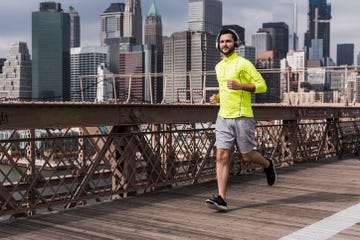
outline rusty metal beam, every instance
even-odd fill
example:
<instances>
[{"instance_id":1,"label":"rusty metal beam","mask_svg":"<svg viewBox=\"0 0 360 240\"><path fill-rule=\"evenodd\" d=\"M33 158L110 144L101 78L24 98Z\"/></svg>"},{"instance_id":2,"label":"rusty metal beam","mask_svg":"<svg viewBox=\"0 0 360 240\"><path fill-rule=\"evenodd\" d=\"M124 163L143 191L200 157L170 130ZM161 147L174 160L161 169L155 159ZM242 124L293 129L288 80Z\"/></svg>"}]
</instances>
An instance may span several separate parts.
<instances>
[{"instance_id":1,"label":"rusty metal beam","mask_svg":"<svg viewBox=\"0 0 360 240\"><path fill-rule=\"evenodd\" d=\"M54 128L76 127L85 126L89 127L103 125L120 125L149 123L160 124L208 122L213 122L216 118L218 107L206 104L198 105L139 104L99 103L2 103L0 106L0 130L11 129ZM254 106L254 112L256 120L281 120L318 119L336 119L344 117L353 118L360 116L360 107L328 106L330 105L312 106L298 106L270 105L260 104Z\"/></svg>"}]
</instances>

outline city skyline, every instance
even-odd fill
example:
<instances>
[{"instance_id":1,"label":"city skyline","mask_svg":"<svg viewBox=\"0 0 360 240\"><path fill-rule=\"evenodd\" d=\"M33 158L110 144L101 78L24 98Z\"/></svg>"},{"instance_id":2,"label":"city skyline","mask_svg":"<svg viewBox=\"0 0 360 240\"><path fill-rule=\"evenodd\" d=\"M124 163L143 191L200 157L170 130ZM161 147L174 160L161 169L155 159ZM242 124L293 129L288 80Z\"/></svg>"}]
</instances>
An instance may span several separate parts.
<instances>
[{"instance_id":1,"label":"city skyline","mask_svg":"<svg viewBox=\"0 0 360 240\"><path fill-rule=\"evenodd\" d=\"M40 0L29 0L25 1L15 0L2 0L2 6L0 12L0 21L4 23L1 28L0 43L0 57L6 57L12 43L16 41L22 41L26 42L31 50L31 13L37 10L39 6ZM250 37L261 27L263 22L272 22L273 13L272 9L276 6L271 2L260 0L254 0L250 2L243 0L223 0L223 25L236 24L245 28L246 44L251 45ZM360 39L360 34L357 30L357 19L356 9L360 6L360 2L355 0L338 1L328 0L332 7L331 33L330 48L330 55L333 60L336 60L336 48L337 44L351 43L355 44L355 56L359 53ZM81 46L100 46L100 15L112 2L123 2L125 1L103 0L105 1L91 0L87 0L85 5L83 0L60 0L55 2L61 3L62 8L65 12L69 12L69 6L74 7L75 11L79 12L81 25ZM163 26L163 35L168 36L177 31L183 31L188 29L188 0L155 0L157 7L162 18ZM298 26L299 46L300 50L304 44L304 34L307 28L307 20L308 0L277 0L277 4L284 3L296 3L298 10ZM142 0L142 16L144 22L148 9L154 0ZM14 14L17 14L14 20Z\"/></svg>"}]
</instances>

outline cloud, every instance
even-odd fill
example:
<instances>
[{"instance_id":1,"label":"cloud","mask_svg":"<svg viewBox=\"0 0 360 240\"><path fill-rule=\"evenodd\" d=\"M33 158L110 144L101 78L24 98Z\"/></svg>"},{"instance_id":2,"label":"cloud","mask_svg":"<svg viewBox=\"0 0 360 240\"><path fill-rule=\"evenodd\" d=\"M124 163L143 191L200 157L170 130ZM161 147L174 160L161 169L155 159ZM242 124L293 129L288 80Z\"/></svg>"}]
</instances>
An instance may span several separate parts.
<instances>
[{"instance_id":1,"label":"cloud","mask_svg":"<svg viewBox=\"0 0 360 240\"><path fill-rule=\"evenodd\" d=\"M163 27L163 34L169 36L173 33L180 31L184 31L188 29L187 19L188 15L188 9L187 0L158 0L156 1L159 14L161 15ZM147 8L143 7L142 12L143 10L143 18L145 19L150 3Z\"/></svg>"},{"instance_id":2,"label":"cloud","mask_svg":"<svg viewBox=\"0 0 360 240\"><path fill-rule=\"evenodd\" d=\"M307 28L307 4L308 0L278 0L274 1L258 0L223 0L223 24L237 24L245 28L246 37L246 41L249 45L251 36L261 27L263 22L272 21L272 9L283 3L296 3L298 7L298 27L299 45L302 46L304 33ZM1 0L0 17L0 22L4 23L1 28L0 43L0 56L6 56L11 44L16 41L26 41L31 52L31 12L38 11L41 0ZM355 43L355 55L360 44L360 31L358 31L358 23L360 19L358 12L360 8L360 1L356 0L336 1L327 1L332 3L331 40L331 54L335 59L336 55L336 45L339 43ZM81 39L82 45L98 45L100 41L100 14L107 9L110 4L114 2L124 2L124 0L54 0L60 2L64 11L68 12L69 6L72 6L79 12L81 20ZM174 32L188 30L187 20L188 14L188 0L155 0L160 14L162 16L163 30L164 35L170 35ZM146 15L153 0L141 0L143 19L145 19Z\"/></svg>"}]
</instances>

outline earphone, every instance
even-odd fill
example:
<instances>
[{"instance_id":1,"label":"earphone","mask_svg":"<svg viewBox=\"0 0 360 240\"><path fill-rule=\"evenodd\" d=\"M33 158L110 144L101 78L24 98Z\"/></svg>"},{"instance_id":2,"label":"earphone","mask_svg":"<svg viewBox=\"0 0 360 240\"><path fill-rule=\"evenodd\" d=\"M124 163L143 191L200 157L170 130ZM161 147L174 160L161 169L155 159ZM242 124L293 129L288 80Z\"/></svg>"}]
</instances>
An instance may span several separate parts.
<instances>
[{"instance_id":1,"label":"earphone","mask_svg":"<svg viewBox=\"0 0 360 240\"><path fill-rule=\"evenodd\" d=\"M236 48L240 46L240 40L238 35L235 30L228 28L230 29L224 29L221 31L220 32L217 36L216 41L216 47L219 51L220 49L220 45L219 40L220 42L220 36L226 34L231 33L234 38L234 47Z\"/></svg>"}]
</instances>

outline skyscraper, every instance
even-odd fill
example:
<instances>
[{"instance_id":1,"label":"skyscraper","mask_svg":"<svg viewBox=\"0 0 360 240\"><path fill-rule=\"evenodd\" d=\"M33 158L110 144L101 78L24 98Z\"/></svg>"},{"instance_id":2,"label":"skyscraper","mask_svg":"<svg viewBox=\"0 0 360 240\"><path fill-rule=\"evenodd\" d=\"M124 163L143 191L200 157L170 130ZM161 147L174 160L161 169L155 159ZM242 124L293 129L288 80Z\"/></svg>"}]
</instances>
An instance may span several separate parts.
<instances>
[{"instance_id":1,"label":"skyscraper","mask_svg":"<svg viewBox=\"0 0 360 240\"><path fill-rule=\"evenodd\" d=\"M0 76L0 97L11 98L16 98L22 101L31 101L31 91L32 87L31 76L31 61L29 51L26 42L16 42L11 45L11 47L3 68L3 72Z\"/></svg>"},{"instance_id":2,"label":"skyscraper","mask_svg":"<svg viewBox=\"0 0 360 240\"><path fill-rule=\"evenodd\" d=\"M259 94L255 94L255 98L257 103L275 103L280 102L281 97L280 96L280 72L275 72L263 70L262 75L266 82L267 86L267 92ZM257 56L256 69L271 69L280 68L280 60L276 51L274 50L259 52Z\"/></svg>"},{"instance_id":3,"label":"skyscraper","mask_svg":"<svg viewBox=\"0 0 360 240\"><path fill-rule=\"evenodd\" d=\"M97 81L96 100L99 101L106 101L114 98L114 89L113 82L111 78L107 78L106 75L110 73L107 67L107 63L102 63L98 66L97 70L97 74L98 76Z\"/></svg>"},{"instance_id":4,"label":"skyscraper","mask_svg":"<svg viewBox=\"0 0 360 240\"><path fill-rule=\"evenodd\" d=\"M101 19L101 46L106 46L106 40L118 39L124 36L124 16L125 4L123 3L111 3L111 5L100 15Z\"/></svg>"},{"instance_id":5,"label":"skyscraper","mask_svg":"<svg viewBox=\"0 0 360 240\"><path fill-rule=\"evenodd\" d=\"M4 62L7 60L4 58L0 58L0 73L2 73L2 68L4 64Z\"/></svg>"},{"instance_id":6,"label":"skyscraper","mask_svg":"<svg viewBox=\"0 0 360 240\"><path fill-rule=\"evenodd\" d=\"M66 101L70 100L70 17L68 13L64 13L61 8L61 4L53 2L41 2L39 12L32 12L32 53L33 57L32 62L32 97L34 100L49 101Z\"/></svg>"},{"instance_id":7,"label":"skyscraper","mask_svg":"<svg viewBox=\"0 0 360 240\"><path fill-rule=\"evenodd\" d=\"M182 31L184 32L176 32L164 40L164 92L165 102L170 103L174 103L180 101L189 101L200 102L202 99L202 93L203 87L214 87L218 85L214 76L206 76L202 74L207 71L213 71L220 58L219 52L215 47L216 39L216 35L208 33L202 32ZM179 97L179 93L185 93L183 97ZM190 77L187 73L191 71L193 73ZM212 92L206 92L210 95Z\"/></svg>"},{"instance_id":8,"label":"skyscraper","mask_svg":"<svg viewBox=\"0 0 360 240\"><path fill-rule=\"evenodd\" d=\"M275 51L280 55L278 55L280 59L285 58L287 53L289 49L288 35L289 35L288 25L286 23L282 22L271 22L267 23L263 23L263 28L259 31L264 31L269 33L271 37L271 50Z\"/></svg>"},{"instance_id":9,"label":"skyscraper","mask_svg":"<svg viewBox=\"0 0 360 240\"><path fill-rule=\"evenodd\" d=\"M251 44L254 48L255 46L256 55L256 59L259 52L267 51L271 49L271 38L270 33L263 31L258 31L258 32L252 35L251 38Z\"/></svg>"},{"instance_id":10,"label":"skyscraper","mask_svg":"<svg viewBox=\"0 0 360 240\"><path fill-rule=\"evenodd\" d=\"M249 46L241 45L241 46L235 49L236 53L241 56L247 59L254 65L256 64L256 54L255 47L251 46Z\"/></svg>"},{"instance_id":11,"label":"skyscraper","mask_svg":"<svg viewBox=\"0 0 360 240\"><path fill-rule=\"evenodd\" d=\"M144 34L145 38L144 40L145 62L145 73L163 73L163 49L162 22L161 17L158 12L156 5L154 1L149 9L147 16L145 20ZM163 77L158 76L153 78L147 77L145 78L144 87L144 99L147 103L152 101L159 104L162 100L163 90Z\"/></svg>"},{"instance_id":12,"label":"skyscraper","mask_svg":"<svg viewBox=\"0 0 360 240\"><path fill-rule=\"evenodd\" d=\"M141 5L141 1L139 0L126 0L125 4L124 17L124 36L127 37L134 37L136 40L136 45L141 45L142 43L142 20Z\"/></svg>"},{"instance_id":13,"label":"skyscraper","mask_svg":"<svg viewBox=\"0 0 360 240\"><path fill-rule=\"evenodd\" d=\"M295 3L285 3L281 4L277 4L273 6L273 22L284 22L288 25L289 31L289 50L297 50L298 48L298 44L297 25L298 17L297 8L297 4Z\"/></svg>"},{"instance_id":14,"label":"skyscraper","mask_svg":"<svg viewBox=\"0 0 360 240\"><path fill-rule=\"evenodd\" d=\"M120 45L123 40L124 34L124 19L125 3L112 3L101 15L101 46L108 47L109 63L109 68L112 73L117 74L119 71L119 51Z\"/></svg>"},{"instance_id":15,"label":"skyscraper","mask_svg":"<svg viewBox=\"0 0 360 240\"><path fill-rule=\"evenodd\" d=\"M105 64L102 66L106 66L108 62L107 48L103 47L87 46L88 47L71 48L71 101L88 101L92 102L96 99L96 95L97 83L98 80L95 76L89 77L91 75L97 75L98 68L101 64ZM103 81L109 81L109 79L103 79Z\"/></svg>"},{"instance_id":16,"label":"skyscraper","mask_svg":"<svg viewBox=\"0 0 360 240\"><path fill-rule=\"evenodd\" d=\"M302 71L305 67L305 52L303 51L289 51L286 57L287 64L292 70L294 72ZM302 79L301 77L300 81L304 81L304 77L302 74Z\"/></svg>"},{"instance_id":17,"label":"skyscraper","mask_svg":"<svg viewBox=\"0 0 360 240\"><path fill-rule=\"evenodd\" d=\"M256 34L252 35L252 43L256 50L256 68L261 69L271 69L280 67L280 59L286 57L286 53L288 52L288 27L286 23L282 22L271 22L267 23L263 23L262 27ZM281 101L280 92L280 73L271 73L265 71L262 75L266 81L268 88L267 92L260 94L256 94L255 98L258 103L272 102L272 103Z\"/></svg>"},{"instance_id":18,"label":"skyscraper","mask_svg":"<svg viewBox=\"0 0 360 240\"><path fill-rule=\"evenodd\" d=\"M305 80L305 74L302 73L305 67L305 53L303 50L297 51L290 50L287 54L286 58L281 60L281 72L284 73L289 66L292 70L287 74L280 74L280 93L281 91L280 97L282 101L287 100L289 101L290 93L292 91L305 91L300 88L306 88L307 92L310 85L306 85Z\"/></svg>"},{"instance_id":19,"label":"skyscraper","mask_svg":"<svg viewBox=\"0 0 360 240\"><path fill-rule=\"evenodd\" d=\"M118 96L120 100L124 101L128 100L132 102L139 103L144 102L144 85L143 83L144 79L142 75L144 72L144 51L142 45L135 45L137 46L132 46L126 51L120 51L120 59L119 74L127 75L132 77L120 77L119 82L119 89Z\"/></svg>"},{"instance_id":20,"label":"skyscraper","mask_svg":"<svg viewBox=\"0 0 360 240\"><path fill-rule=\"evenodd\" d=\"M78 12L74 10L74 9L71 5L70 7L70 35L70 46L71 48L80 47L80 17Z\"/></svg>"},{"instance_id":21,"label":"skyscraper","mask_svg":"<svg viewBox=\"0 0 360 240\"><path fill-rule=\"evenodd\" d=\"M162 37L162 21L161 17L158 12L156 5L154 1L150 7L145 20L144 33L145 38L144 40L144 44L149 45L155 45L157 49L162 50L162 44L163 46Z\"/></svg>"},{"instance_id":22,"label":"skyscraper","mask_svg":"<svg viewBox=\"0 0 360 240\"><path fill-rule=\"evenodd\" d=\"M350 65L348 66L354 65L354 44L337 44L337 64L338 66L345 65Z\"/></svg>"},{"instance_id":23,"label":"skyscraper","mask_svg":"<svg viewBox=\"0 0 360 240\"><path fill-rule=\"evenodd\" d=\"M320 60L324 64L328 61L325 59L330 57L330 31L331 9L331 5L327 4L327 0L309 0L308 19L308 29L305 35L304 40L305 50L306 48L307 59L312 60Z\"/></svg>"},{"instance_id":24,"label":"skyscraper","mask_svg":"<svg viewBox=\"0 0 360 240\"><path fill-rule=\"evenodd\" d=\"M190 31L195 31L206 32L211 34L216 35L221 31L222 27L222 2L218 0L189 0L188 5L188 25Z\"/></svg>"},{"instance_id":25,"label":"skyscraper","mask_svg":"<svg viewBox=\"0 0 360 240\"><path fill-rule=\"evenodd\" d=\"M191 42L191 32L187 31L177 32L173 33L169 38L164 39L164 95L166 103L174 103L178 101L177 95L178 89L187 89L189 80L185 75L191 68L190 52ZM182 75L178 73L182 73Z\"/></svg>"}]
</instances>

